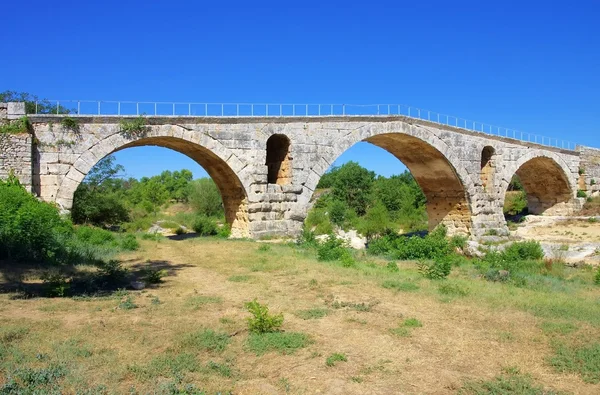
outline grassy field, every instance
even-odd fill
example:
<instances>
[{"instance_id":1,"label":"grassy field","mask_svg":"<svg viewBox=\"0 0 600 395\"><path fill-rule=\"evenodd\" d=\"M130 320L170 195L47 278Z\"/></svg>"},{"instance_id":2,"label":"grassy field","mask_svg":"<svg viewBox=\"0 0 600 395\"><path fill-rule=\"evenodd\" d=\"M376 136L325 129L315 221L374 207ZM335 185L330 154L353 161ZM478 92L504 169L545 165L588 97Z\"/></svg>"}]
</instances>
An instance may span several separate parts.
<instances>
[{"instance_id":1,"label":"grassy field","mask_svg":"<svg viewBox=\"0 0 600 395\"><path fill-rule=\"evenodd\" d=\"M537 287L520 288L506 283L485 281L469 263L454 269L448 280L425 280L414 262L398 262L398 271L385 260L362 256L354 267L316 261L315 251L295 246L204 238L179 240L141 241L142 249L121 255L127 266L138 268L148 266L168 270L161 284L139 291L120 291L105 297L41 298L21 299L19 293L0 294L0 393L79 393L83 394L124 393L167 393L303 394L480 393L559 393L600 394L600 287L594 285L593 270L561 268L561 278L541 278ZM254 299L269 306L271 313L283 313L283 332L261 335L248 333L246 302ZM11 277L11 266L5 262L1 268L2 282ZM30 283L38 281L34 270L23 278Z\"/></svg>"}]
</instances>

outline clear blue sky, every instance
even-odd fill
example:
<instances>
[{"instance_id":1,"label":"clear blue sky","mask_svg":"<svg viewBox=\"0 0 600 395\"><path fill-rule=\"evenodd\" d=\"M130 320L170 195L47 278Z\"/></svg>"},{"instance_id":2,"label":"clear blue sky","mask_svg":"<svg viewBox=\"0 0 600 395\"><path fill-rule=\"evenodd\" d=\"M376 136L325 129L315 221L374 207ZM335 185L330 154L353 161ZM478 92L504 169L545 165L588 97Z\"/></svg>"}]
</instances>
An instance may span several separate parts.
<instances>
[{"instance_id":1,"label":"clear blue sky","mask_svg":"<svg viewBox=\"0 0 600 395\"><path fill-rule=\"evenodd\" d=\"M297 2L271 1L249 2L162 1L42 2L5 1L2 5L3 36L0 42L0 90L26 91L51 99L129 100L142 101L352 103L402 103L497 125L575 141L587 145L600 146L600 2L482 1L443 1ZM190 168L198 176L202 174L183 157L163 150L139 148L122 151L117 157L132 176L152 175L166 169ZM365 144L356 147L339 161L353 159L384 175L402 170L396 158L376 154Z\"/></svg>"}]
</instances>

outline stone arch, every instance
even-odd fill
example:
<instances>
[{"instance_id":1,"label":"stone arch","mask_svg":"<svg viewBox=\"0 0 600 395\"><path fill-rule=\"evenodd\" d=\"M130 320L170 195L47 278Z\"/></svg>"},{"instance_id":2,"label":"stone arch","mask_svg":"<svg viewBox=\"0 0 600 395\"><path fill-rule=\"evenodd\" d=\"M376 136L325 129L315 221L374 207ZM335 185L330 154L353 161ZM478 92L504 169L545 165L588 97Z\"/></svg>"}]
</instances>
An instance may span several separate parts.
<instances>
[{"instance_id":1,"label":"stone arch","mask_svg":"<svg viewBox=\"0 0 600 395\"><path fill-rule=\"evenodd\" d=\"M132 141L117 133L112 134L98 141L83 152L73 164L60 184L57 193L56 202L65 210L72 208L73 196L77 187L95 164L107 155L126 148L149 145L159 146L172 149L191 158L203 167L215 182L220 191L224 205L226 221L231 227L233 237L250 237L249 228L247 190L248 183L244 172L239 171L244 167L239 160L228 149L206 136L181 133L180 128L172 126L163 126L159 127L151 127L145 135Z\"/></svg>"},{"instance_id":2,"label":"stone arch","mask_svg":"<svg viewBox=\"0 0 600 395\"><path fill-rule=\"evenodd\" d=\"M475 192L475 188L465 168L460 164L460 160L444 142L427 128L417 125L412 125L402 122L391 122L374 125L374 127L355 133L340 143L327 158L326 163L317 164L313 169L317 176L308 179L306 186L313 192L320 178L331 164L344 152L353 145L361 141L368 142L388 151L406 165L423 191L427 199L427 210L430 230L439 224L445 224L450 234L470 234L472 226L470 198Z\"/></svg>"},{"instance_id":3,"label":"stone arch","mask_svg":"<svg viewBox=\"0 0 600 395\"><path fill-rule=\"evenodd\" d=\"M527 197L528 210L530 214L560 215L572 213L575 207L575 186L572 175L572 171L561 157L551 152L530 152L520 158L514 165L507 169L503 178L501 202L504 202L509 182L515 174L519 176Z\"/></svg>"},{"instance_id":4,"label":"stone arch","mask_svg":"<svg viewBox=\"0 0 600 395\"><path fill-rule=\"evenodd\" d=\"M483 189L486 191L488 187L494 185L494 167L493 158L495 154L495 149L491 146L486 146L482 149L481 158L481 162L480 169L481 171L480 176Z\"/></svg>"},{"instance_id":5,"label":"stone arch","mask_svg":"<svg viewBox=\"0 0 600 395\"><path fill-rule=\"evenodd\" d=\"M292 159L290 153L290 140L285 134L273 134L266 140L266 155L267 177L268 184L287 185L292 183Z\"/></svg>"}]
</instances>

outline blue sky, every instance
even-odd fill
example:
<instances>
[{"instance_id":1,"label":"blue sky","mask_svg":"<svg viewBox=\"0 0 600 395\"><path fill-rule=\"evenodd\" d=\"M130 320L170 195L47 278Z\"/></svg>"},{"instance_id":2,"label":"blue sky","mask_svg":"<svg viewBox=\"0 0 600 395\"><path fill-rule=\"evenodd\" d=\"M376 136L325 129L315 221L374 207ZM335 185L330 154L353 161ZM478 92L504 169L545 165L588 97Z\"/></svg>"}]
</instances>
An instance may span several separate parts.
<instances>
[{"instance_id":1,"label":"blue sky","mask_svg":"<svg viewBox=\"0 0 600 395\"><path fill-rule=\"evenodd\" d=\"M596 1L559 2L517 1L489 2L476 1L364 2L292 2L272 1L250 2L159 1L45 2L35 1L10 1L2 5L3 37L0 41L0 90L26 91L51 99L223 102L371 103L401 103L489 123L573 141L586 145L600 146L600 26L600 3ZM190 168L197 176L201 175L187 158L150 147L120 151L118 158L132 176L151 175L167 169ZM383 175L403 170L394 157L378 155L366 143L354 148L339 161L353 159Z\"/></svg>"}]
</instances>

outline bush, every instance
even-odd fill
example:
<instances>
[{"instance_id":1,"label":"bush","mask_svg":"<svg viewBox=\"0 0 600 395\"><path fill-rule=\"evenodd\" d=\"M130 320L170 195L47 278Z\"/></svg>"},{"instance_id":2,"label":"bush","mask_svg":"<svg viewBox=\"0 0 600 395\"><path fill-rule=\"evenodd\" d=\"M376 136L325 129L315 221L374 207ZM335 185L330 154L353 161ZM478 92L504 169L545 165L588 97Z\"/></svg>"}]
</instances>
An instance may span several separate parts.
<instances>
[{"instance_id":1,"label":"bush","mask_svg":"<svg viewBox=\"0 0 600 395\"><path fill-rule=\"evenodd\" d=\"M581 198L585 198L587 197L587 193L586 192L582 190L578 190L577 193L577 197Z\"/></svg>"},{"instance_id":2,"label":"bush","mask_svg":"<svg viewBox=\"0 0 600 395\"><path fill-rule=\"evenodd\" d=\"M596 272L594 279L594 281L596 285L600 285L600 267L599 267Z\"/></svg>"},{"instance_id":3,"label":"bush","mask_svg":"<svg viewBox=\"0 0 600 395\"><path fill-rule=\"evenodd\" d=\"M425 277L433 280L444 279L449 275L452 269L452 261L449 257L440 257L433 260L419 261L418 264L419 270Z\"/></svg>"},{"instance_id":4,"label":"bush","mask_svg":"<svg viewBox=\"0 0 600 395\"><path fill-rule=\"evenodd\" d=\"M347 207L345 203L339 200L332 200L329 206L329 218L333 224L338 225L336 226L342 227L345 221L345 216Z\"/></svg>"},{"instance_id":5,"label":"bush","mask_svg":"<svg viewBox=\"0 0 600 395\"><path fill-rule=\"evenodd\" d=\"M185 229L180 226L178 226L174 231L175 234L178 235L182 235L186 233Z\"/></svg>"},{"instance_id":6,"label":"bush","mask_svg":"<svg viewBox=\"0 0 600 395\"><path fill-rule=\"evenodd\" d=\"M231 235L231 229L230 225L226 223L218 229L217 234L218 237L223 238L229 238Z\"/></svg>"},{"instance_id":7,"label":"bush","mask_svg":"<svg viewBox=\"0 0 600 395\"><path fill-rule=\"evenodd\" d=\"M328 234L333 232L333 226L328 217L324 209L318 209L316 208L310 211L305 221L305 228L312 230L314 227L314 231L316 235L324 234Z\"/></svg>"},{"instance_id":8,"label":"bush","mask_svg":"<svg viewBox=\"0 0 600 395\"><path fill-rule=\"evenodd\" d=\"M130 234L126 234L121 241L121 247L123 250L132 251L139 249L140 245L135 236L135 235Z\"/></svg>"},{"instance_id":9,"label":"bush","mask_svg":"<svg viewBox=\"0 0 600 395\"><path fill-rule=\"evenodd\" d=\"M202 178L193 181L188 184L189 189L187 193L189 202L199 214L206 216L220 216L224 214L222 199L219 191L214 181L210 178Z\"/></svg>"},{"instance_id":10,"label":"bush","mask_svg":"<svg viewBox=\"0 0 600 395\"><path fill-rule=\"evenodd\" d=\"M58 263L63 262L68 254L65 246L72 237L73 229L70 223L61 219L57 209L53 206L47 203L39 201L22 187L15 178L10 177L8 181L0 181L0 258L10 258L22 261L28 260L44 262L53 262Z\"/></svg>"},{"instance_id":11,"label":"bush","mask_svg":"<svg viewBox=\"0 0 600 395\"><path fill-rule=\"evenodd\" d=\"M269 314L268 306L262 305L255 300L245 303L246 309L254 316L247 319L250 332L262 334L265 333L276 332L282 326L284 318L282 314L273 315Z\"/></svg>"},{"instance_id":12,"label":"bush","mask_svg":"<svg viewBox=\"0 0 600 395\"><path fill-rule=\"evenodd\" d=\"M345 248L345 244L343 240L339 239L334 235L330 234L327 239L323 243L318 246L317 250L317 254L318 260L323 261L332 261L339 260L348 255L349 251Z\"/></svg>"},{"instance_id":13,"label":"bush","mask_svg":"<svg viewBox=\"0 0 600 395\"><path fill-rule=\"evenodd\" d=\"M521 190L517 191L508 191L505 196L505 200L503 210L504 214L513 216L514 215L525 214L527 211L527 196L526 192Z\"/></svg>"},{"instance_id":14,"label":"bush","mask_svg":"<svg viewBox=\"0 0 600 395\"><path fill-rule=\"evenodd\" d=\"M150 284L157 284L162 282L162 278L167 276L168 274L167 270L161 269L146 268L142 270L143 277L142 277L144 281Z\"/></svg>"},{"instance_id":15,"label":"bush","mask_svg":"<svg viewBox=\"0 0 600 395\"><path fill-rule=\"evenodd\" d=\"M376 202L373 206L368 208L364 218L363 225L359 228L360 232L366 236L368 240L385 233L390 226L390 216L385 206L380 202Z\"/></svg>"},{"instance_id":16,"label":"bush","mask_svg":"<svg viewBox=\"0 0 600 395\"><path fill-rule=\"evenodd\" d=\"M544 258L544 253L542 248L538 241L524 241L522 242L515 242L505 249L503 253L507 259L514 260L538 260Z\"/></svg>"},{"instance_id":17,"label":"bush","mask_svg":"<svg viewBox=\"0 0 600 395\"><path fill-rule=\"evenodd\" d=\"M218 228L214 220L205 216L200 216L194 221L193 228L196 233L201 236L207 236L216 235L218 232Z\"/></svg>"},{"instance_id":18,"label":"bush","mask_svg":"<svg viewBox=\"0 0 600 395\"><path fill-rule=\"evenodd\" d=\"M70 284L67 276L62 273L58 271L43 272L42 279L45 290L45 294L50 297L62 297L67 296L70 289Z\"/></svg>"}]
</instances>

